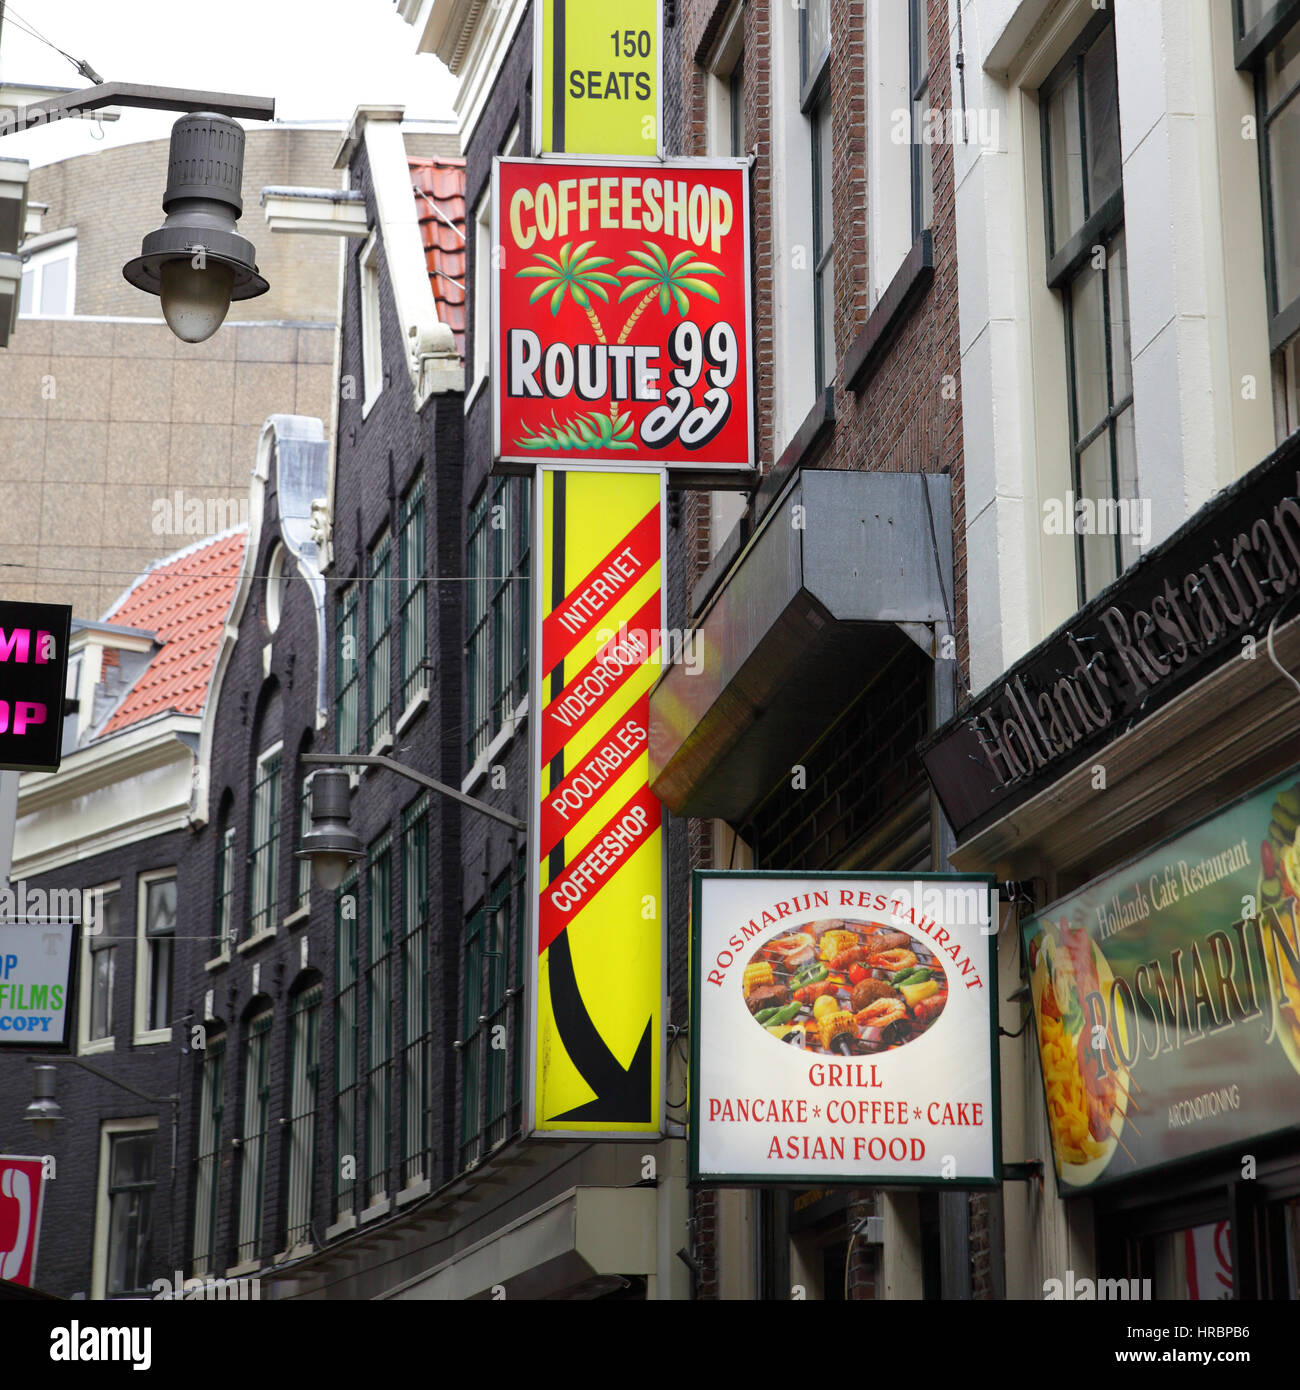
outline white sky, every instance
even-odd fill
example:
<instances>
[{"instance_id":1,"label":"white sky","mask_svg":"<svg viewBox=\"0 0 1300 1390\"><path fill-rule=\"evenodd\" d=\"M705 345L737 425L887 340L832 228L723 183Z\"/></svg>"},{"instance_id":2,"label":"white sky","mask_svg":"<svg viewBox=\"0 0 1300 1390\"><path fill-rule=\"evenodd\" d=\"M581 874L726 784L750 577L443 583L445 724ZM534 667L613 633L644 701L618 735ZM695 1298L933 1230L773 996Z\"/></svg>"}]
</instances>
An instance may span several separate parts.
<instances>
[{"instance_id":1,"label":"white sky","mask_svg":"<svg viewBox=\"0 0 1300 1390\"><path fill-rule=\"evenodd\" d=\"M74 57L86 60L106 80L220 91L277 98L277 119L347 122L358 104L404 104L408 119L451 118L455 80L436 57L416 54L417 30L397 16L393 0L223 0L218 4L184 4L174 0L16 0L16 7L7 0L0 40L0 81L79 88L90 85L67 60L20 29L24 21ZM0 139L0 154L28 160L33 167L113 145L166 137L177 115L120 108L117 122L64 121Z\"/></svg>"}]
</instances>

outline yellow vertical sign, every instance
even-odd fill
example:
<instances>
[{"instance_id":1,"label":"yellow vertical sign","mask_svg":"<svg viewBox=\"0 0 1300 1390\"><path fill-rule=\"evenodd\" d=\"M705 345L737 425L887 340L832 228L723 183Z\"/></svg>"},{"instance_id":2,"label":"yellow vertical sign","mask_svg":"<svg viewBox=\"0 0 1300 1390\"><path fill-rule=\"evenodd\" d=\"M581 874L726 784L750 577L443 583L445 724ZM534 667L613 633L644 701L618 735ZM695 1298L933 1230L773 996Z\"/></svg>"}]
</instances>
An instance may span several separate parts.
<instances>
[{"instance_id":1,"label":"yellow vertical sign","mask_svg":"<svg viewBox=\"0 0 1300 1390\"><path fill-rule=\"evenodd\" d=\"M539 0L536 10L534 94L535 152L652 157L662 154L661 0L620 0L616 6L605 0Z\"/></svg>"},{"instance_id":2,"label":"yellow vertical sign","mask_svg":"<svg viewBox=\"0 0 1300 1390\"><path fill-rule=\"evenodd\" d=\"M530 832L533 952L529 1130L540 1134L620 1137L661 1132L665 1037L664 838L662 808L648 786L649 690L658 671L664 616L664 470L545 466L538 473L531 734L534 794Z\"/></svg>"}]
</instances>

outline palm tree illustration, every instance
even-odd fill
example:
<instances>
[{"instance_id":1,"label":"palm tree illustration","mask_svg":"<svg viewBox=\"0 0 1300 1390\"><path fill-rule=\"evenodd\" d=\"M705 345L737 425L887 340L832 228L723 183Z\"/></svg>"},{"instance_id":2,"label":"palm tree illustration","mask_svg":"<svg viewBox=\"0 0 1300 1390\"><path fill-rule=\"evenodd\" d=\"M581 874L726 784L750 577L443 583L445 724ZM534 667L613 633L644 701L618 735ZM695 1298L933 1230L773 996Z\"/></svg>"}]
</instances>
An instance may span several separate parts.
<instances>
[{"instance_id":1,"label":"palm tree illustration","mask_svg":"<svg viewBox=\"0 0 1300 1390\"><path fill-rule=\"evenodd\" d=\"M619 279L601 269L612 263L612 258L588 255L596 242L590 241L573 250L573 242L566 243L559 251L558 259L536 252L536 259L540 264L527 267L516 273L519 278L533 278L539 281L529 300L530 306L549 294L551 298L550 306L553 316L557 316L566 296L570 297L587 315L599 344L607 344L605 332L592 304L593 295L608 304L608 295L604 285L618 287Z\"/></svg>"},{"instance_id":2,"label":"palm tree illustration","mask_svg":"<svg viewBox=\"0 0 1300 1390\"><path fill-rule=\"evenodd\" d=\"M650 241L644 241L648 251L633 250L627 254L636 263L623 268L617 273L622 277L632 277L619 295L619 304L638 294L642 296L623 326L617 341L619 345L624 344L641 316L657 296L661 313L667 315L674 303L683 319L688 311L690 294L696 294L718 304L720 295L713 286L697 277L704 275L723 275L722 269L703 261L695 260L693 251L680 252L671 262L662 248Z\"/></svg>"},{"instance_id":3,"label":"palm tree illustration","mask_svg":"<svg viewBox=\"0 0 1300 1390\"><path fill-rule=\"evenodd\" d=\"M619 280L602 269L612 263L612 258L589 255L596 242L590 241L573 250L573 242L566 243L560 248L558 259L539 252L534 255L539 264L517 271L517 278L536 278L539 282L529 299L530 306L549 294L552 315L557 316L566 296L570 297L586 314L595 334L597 343L607 345L606 335L592 303L593 296L608 304L608 294L604 285L617 287ZM609 410L611 419L617 420L619 413L611 394Z\"/></svg>"}]
</instances>

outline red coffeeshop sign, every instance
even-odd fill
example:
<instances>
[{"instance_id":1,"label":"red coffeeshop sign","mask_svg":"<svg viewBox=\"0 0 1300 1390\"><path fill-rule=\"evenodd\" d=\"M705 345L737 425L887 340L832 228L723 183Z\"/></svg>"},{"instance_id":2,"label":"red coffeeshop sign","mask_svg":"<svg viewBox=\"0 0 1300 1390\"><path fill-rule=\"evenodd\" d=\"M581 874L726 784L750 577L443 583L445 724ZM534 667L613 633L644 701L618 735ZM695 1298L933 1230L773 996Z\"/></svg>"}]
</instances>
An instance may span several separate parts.
<instances>
[{"instance_id":1,"label":"red coffeeshop sign","mask_svg":"<svg viewBox=\"0 0 1300 1390\"><path fill-rule=\"evenodd\" d=\"M493 310L494 454L501 463L533 465L558 461L650 463L699 471L745 471L754 467L751 368L748 170L744 161L661 163L567 162L499 159L494 166L493 209L494 283Z\"/></svg>"}]
</instances>

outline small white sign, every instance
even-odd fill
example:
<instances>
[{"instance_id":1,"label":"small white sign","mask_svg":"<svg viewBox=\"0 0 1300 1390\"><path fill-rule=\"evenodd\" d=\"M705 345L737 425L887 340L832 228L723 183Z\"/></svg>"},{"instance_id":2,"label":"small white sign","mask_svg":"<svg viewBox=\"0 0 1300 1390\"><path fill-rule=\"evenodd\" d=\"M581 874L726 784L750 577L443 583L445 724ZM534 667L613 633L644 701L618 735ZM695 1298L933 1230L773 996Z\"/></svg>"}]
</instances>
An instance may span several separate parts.
<instances>
[{"instance_id":1,"label":"small white sign","mask_svg":"<svg viewBox=\"0 0 1300 1390\"><path fill-rule=\"evenodd\" d=\"M797 875L696 871L694 889L694 977L691 1178L708 1183L943 1183L958 1187L990 1184L1000 1179L1000 1128L996 1071L996 925L989 878L870 876L837 873Z\"/></svg>"},{"instance_id":2,"label":"small white sign","mask_svg":"<svg viewBox=\"0 0 1300 1390\"><path fill-rule=\"evenodd\" d=\"M0 922L0 1049L27 1050L44 1046L65 1046L69 1040L69 1001L75 925L67 921Z\"/></svg>"}]
</instances>

